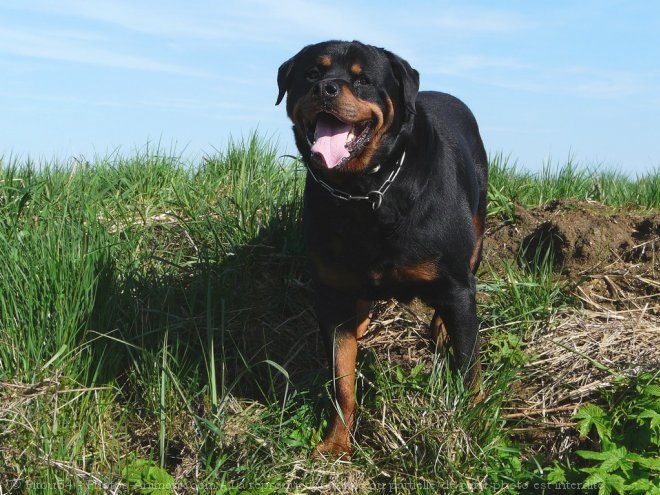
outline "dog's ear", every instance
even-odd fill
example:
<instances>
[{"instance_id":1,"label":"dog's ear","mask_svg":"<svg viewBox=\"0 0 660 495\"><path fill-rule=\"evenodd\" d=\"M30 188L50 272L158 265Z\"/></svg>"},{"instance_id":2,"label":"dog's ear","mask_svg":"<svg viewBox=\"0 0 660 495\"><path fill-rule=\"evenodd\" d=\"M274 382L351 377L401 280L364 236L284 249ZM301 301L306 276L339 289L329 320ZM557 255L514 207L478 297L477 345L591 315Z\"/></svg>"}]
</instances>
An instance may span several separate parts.
<instances>
[{"instance_id":1,"label":"dog's ear","mask_svg":"<svg viewBox=\"0 0 660 495\"><path fill-rule=\"evenodd\" d=\"M283 99L285 94L291 86L291 79L292 71L295 65L301 59L303 55L307 53L309 49L314 47L316 45L307 45L294 56L285 62L279 67L277 80L278 84L279 92L276 105L279 105Z\"/></svg>"},{"instance_id":2,"label":"dog's ear","mask_svg":"<svg viewBox=\"0 0 660 495\"><path fill-rule=\"evenodd\" d=\"M415 102L419 89L419 74L417 70L413 69L407 61L389 51L385 51L389 60L396 78L399 82L401 89L401 94L406 110L414 115L415 112Z\"/></svg>"},{"instance_id":3,"label":"dog's ear","mask_svg":"<svg viewBox=\"0 0 660 495\"><path fill-rule=\"evenodd\" d=\"M279 89L279 93L277 98L276 105L279 105L283 99L286 92L289 86L290 81L290 77L291 71L295 63L297 55L282 64L279 68L278 73L277 80Z\"/></svg>"}]
</instances>

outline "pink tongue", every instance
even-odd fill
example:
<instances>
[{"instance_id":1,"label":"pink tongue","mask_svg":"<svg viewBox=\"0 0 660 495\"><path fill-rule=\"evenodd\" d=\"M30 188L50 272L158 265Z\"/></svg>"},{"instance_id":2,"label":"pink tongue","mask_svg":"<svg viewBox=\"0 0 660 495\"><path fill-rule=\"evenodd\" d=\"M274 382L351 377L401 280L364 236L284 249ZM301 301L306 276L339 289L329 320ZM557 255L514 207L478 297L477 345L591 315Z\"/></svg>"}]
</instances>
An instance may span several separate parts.
<instances>
[{"instance_id":1,"label":"pink tongue","mask_svg":"<svg viewBox=\"0 0 660 495\"><path fill-rule=\"evenodd\" d=\"M349 152L345 146L351 128L351 124L345 124L332 116L326 115L321 115L316 125L315 136L316 140L312 146L311 151L322 155L328 168L334 168L345 158L349 156Z\"/></svg>"}]
</instances>

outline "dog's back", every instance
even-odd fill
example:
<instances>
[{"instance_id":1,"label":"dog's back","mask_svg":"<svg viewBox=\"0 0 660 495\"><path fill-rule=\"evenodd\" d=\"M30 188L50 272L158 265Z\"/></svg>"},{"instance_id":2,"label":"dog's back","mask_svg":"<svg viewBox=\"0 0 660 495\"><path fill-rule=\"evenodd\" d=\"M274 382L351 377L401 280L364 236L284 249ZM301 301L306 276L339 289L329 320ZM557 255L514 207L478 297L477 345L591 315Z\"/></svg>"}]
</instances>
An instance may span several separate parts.
<instances>
[{"instance_id":1,"label":"dog's back","mask_svg":"<svg viewBox=\"0 0 660 495\"><path fill-rule=\"evenodd\" d=\"M443 152L453 155L451 160L438 161L437 165L442 167L451 166L456 167L456 183L460 189L464 187L478 239L483 236L486 218L488 178L488 158L481 138L476 120L469 108L459 99L449 94L435 91L423 91L418 94L416 101L416 125L420 127L427 125L428 129L417 129L413 136L425 135L424 139L445 148ZM472 270L476 272L481 256L481 239L479 239L479 251L472 263ZM448 178L447 171L443 171L439 176ZM455 193L460 191L450 190Z\"/></svg>"}]
</instances>

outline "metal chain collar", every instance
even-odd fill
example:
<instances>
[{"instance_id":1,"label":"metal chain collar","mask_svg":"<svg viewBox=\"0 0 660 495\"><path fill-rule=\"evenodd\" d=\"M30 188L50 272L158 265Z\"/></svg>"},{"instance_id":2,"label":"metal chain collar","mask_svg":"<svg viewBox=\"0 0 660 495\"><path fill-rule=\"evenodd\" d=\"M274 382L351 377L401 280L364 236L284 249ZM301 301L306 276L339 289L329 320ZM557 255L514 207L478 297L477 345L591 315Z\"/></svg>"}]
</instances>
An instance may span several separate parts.
<instances>
[{"instance_id":1,"label":"metal chain collar","mask_svg":"<svg viewBox=\"0 0 660 495\"><path fill-rule=\"evenodd\" d=\"M346 201L367 201L371 202L374 212L381 206L384 195L394 181L402 167L405 157L405 149L394 169L379 189L370 191L363 196L357 195L352 195L344 191L334 188L316 176L311 167L304 163L307 169L314 180L325 189L335 198Z\"/></svg>"}]
</instances>

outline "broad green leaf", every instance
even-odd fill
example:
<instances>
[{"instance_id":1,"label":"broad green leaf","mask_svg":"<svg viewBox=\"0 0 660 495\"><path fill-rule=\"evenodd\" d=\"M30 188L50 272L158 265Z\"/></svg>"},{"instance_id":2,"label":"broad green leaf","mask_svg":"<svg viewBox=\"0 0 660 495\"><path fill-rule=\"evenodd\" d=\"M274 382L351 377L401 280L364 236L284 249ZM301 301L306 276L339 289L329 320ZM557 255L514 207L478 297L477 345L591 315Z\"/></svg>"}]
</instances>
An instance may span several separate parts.
<instances>
[{"instance_id":1,"label":"broad green leaf","mask_svg":"<svg viewBox=\"0 0 660 495\"><path fill-rule=\"evenodd\" d=\"M644 395L649 395L657 397L660 397L660 384L652 383L650 383L640 387L640 392Z\"/></svg>"},{"instance_id":2,"label":"broad green leaf","mask_svg":"<svg viewBox=\"0 0 660 495\"><path fill-rule=\"evenodd\" d=\"M652 419L650 424L652 428L656 428L656 427L660 426L660 413L649 409L645 409L637 415L637 419Z\"/></svg>"},{"instance_id":3,"label":"broad green leaf","mask_svg":"<svg viewBox=\"0 0 660 495\"><path fill-rule=\"evenodd\" d=\"M553 484L564 483L567 481L566 472L565 468L557 463L548 473L546 478L548 482Z\"/></svg>"},{"instance_id":4,"label":"broad green leaf","mask_svg":"<svg viewBox=\"0 0 660 495\"><path fill-rule=\"evenodd\" d=\"M612 426L609 418L603 410L599 406L592 404L586 404L580 408L573 418L578 420L577 427L580 434L583 437L587 436L592 427L595 427L600 438L606 440L610 440L611 436Z\"/></svg>"},{"instance_id":5,"label":"broad green leaf","mask_svg":"<svg viewBox=\"0 0 660 495\"><path fill-rule=\"evenodd\" d=\"M605 478L605 483L612 488L619 494L623 495L625 491L625 482L624 478L618 475L612 474L608 474Z\"/></svg>"},{"instance_id":6,"label":"broad green leaf","mask_svg":"<svg viewBox=\"0 0 660 495\"><path fill-rule=\"evenodd\" d=\"M610 452L601 452L591 451L579 450L575 453L585 459L594 460L598 460L603 461L609 459L611 456Z\"/></svg>"},{"instance_id":7,"label":"broad green leaf","mask_svg":"<svg viewBox=\"0 0 660 495\"><path fill-rule=\"evenodd\" d=\"M651 470L660 472L660 458L656 457L653 458L649 457L645 457L635 453L631 453L626 457L631 461L637 463L641 466Z\"/></svg>"}]
</instances>

